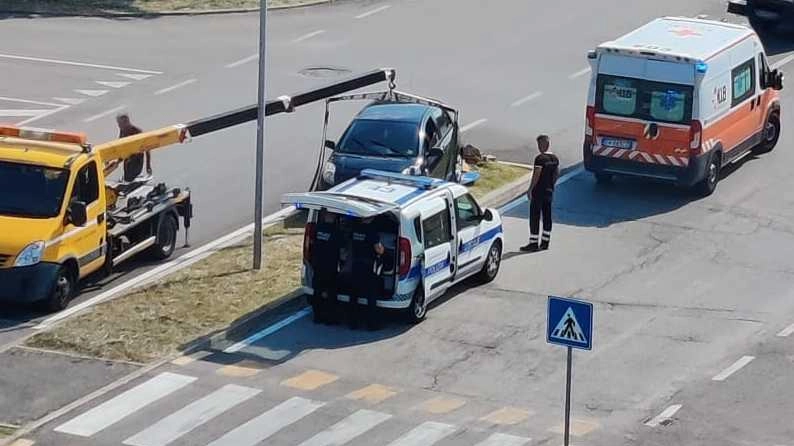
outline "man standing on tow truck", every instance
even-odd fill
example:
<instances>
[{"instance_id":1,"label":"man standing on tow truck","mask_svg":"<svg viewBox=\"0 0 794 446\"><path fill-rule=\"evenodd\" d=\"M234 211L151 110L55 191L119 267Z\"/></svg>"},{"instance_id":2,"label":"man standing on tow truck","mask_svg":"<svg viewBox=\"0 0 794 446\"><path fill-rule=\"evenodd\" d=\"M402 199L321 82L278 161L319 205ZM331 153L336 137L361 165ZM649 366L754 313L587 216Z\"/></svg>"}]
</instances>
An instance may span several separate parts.
<instances>
[{"instance_id":1,"label":"man standing on tow truck","mask_svg":"<svg viewBox=\"0 0 794 446\"><path fill-rule=\"evenodd\" d=\"M553 194L559 171L559 159L549 150L550 144L550 138L546 135L538 135L537 140L539 155L535 157L534 168L531 183L527 193L530 201L530 233L529 244L520 248L523 252L534 252L548 249L549 247L552 225L552 208ZM543 221L543 233L538 246L541 216Z\"/></svg>"},{"instance_id":2,"label":"man standing on tow truck","mask_svg":"<svg viewBox=\"0 0 794 446\"><path fill-rule=\"evenodd\" d=\"M127 183L133 182L142 173L145 159L147 174L151 175L152 171L151 164L151 156L148 151L144 154L135 154L123 161L123 181ZM132 124L128 114L123 113L116 116L116 119L119 130L119 138L122 138L142 133L141 129ZM119 161L115 160L106 165L105 172L106 176L118 167Z\"/></svg>"}]
</instances>

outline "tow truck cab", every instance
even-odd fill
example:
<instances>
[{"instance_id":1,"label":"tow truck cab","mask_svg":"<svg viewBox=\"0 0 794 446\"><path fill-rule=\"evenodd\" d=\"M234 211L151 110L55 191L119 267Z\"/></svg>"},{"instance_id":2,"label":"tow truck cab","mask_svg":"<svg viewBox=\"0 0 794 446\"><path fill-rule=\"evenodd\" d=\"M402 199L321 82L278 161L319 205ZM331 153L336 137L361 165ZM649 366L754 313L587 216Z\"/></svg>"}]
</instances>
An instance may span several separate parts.
<instances>
[{"instance_id":1,"label":"tow truck cab","mask_svg":"<svg viewBox=\"0 0 794 446\"><path fill-rule=\"evenodd\" d=\"M589 89L583 157L586 169L594 173L599 181L607 181L614 175L630 175L669 181L684 187L696 186L705 194L710 194L716 186L721 168L752 150L760 152L772 150L780 133L780 108L777 90L782 89L782 74L770 68L759 37L748 27L719 22L685 18L657 19L614 41L604 43L588 54L592 75Z\"/></svg>"},{"instance_id":2,"label":"tow truck cab","mask_svg":"<svg viewBox=\"0 0 794 446\"><path fill-rule=\"evenodd\" d=\"M54 311L64 308L76 291L79 280L121 260L114 255L129 257L127 248L152 232L152 227L141 226L137 229L126 227L119 221L116 233L108 228L114 224L107 200L116 200L116 192L105 185L104 165L99 154L88 145L84 134L27 130L11 127L0 127L0 303L42 303L47 310ZM158 226L163 217L155 211L150 213ZM143 223L154 224L152 218Z\"/></svg>"}]
</instances>

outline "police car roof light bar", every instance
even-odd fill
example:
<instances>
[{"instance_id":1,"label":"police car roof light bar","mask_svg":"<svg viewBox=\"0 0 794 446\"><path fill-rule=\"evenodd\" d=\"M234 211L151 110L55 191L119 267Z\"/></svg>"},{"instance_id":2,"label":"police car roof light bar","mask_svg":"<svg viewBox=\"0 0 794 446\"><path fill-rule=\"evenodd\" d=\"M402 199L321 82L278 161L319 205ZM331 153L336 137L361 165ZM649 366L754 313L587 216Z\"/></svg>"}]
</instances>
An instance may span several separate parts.
<instances>
[{"instance_id":1,"label":"police car roof light bar","mask_svg":"<svg viewBox=\"0 0 794 446\"><path fill-rule=\"evenodd\" d=\"M442 180L427 177L406 175L397 173L369 169L365 169L360 172L359 179L365 179L380 180L390 182L396 182L406 184L425 189L433 189L446 183Z\"/></svg>"}]
</instances>

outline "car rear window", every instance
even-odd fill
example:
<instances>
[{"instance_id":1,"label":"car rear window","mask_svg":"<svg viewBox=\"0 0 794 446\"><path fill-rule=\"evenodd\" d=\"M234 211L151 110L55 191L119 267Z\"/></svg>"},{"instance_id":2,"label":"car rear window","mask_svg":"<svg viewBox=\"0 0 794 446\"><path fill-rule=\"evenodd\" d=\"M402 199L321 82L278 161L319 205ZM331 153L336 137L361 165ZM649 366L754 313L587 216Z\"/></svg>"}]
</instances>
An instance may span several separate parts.
<instances>
[{"instance_id":1,"label":"car rear window","mask_svg":"<svg viewBox=\"0 0 794 446\"><path fill-rule=\"evenodd\" d=\"M412 157L417 155L419 143L419 133L417 124L407 122L378 120L357 119L353 121L342 137L336 151L340 153L387 157Z\"/></svg>"},{"instance_id":2,"label":"car rear window","mask_svg":"<svg viewBox=\"0 0 794 446\"><path fill-rule=\"evenodd\" d=\"M636 118L644 120L677 123L687 123L691 122L693 87L687 85L650 81L633 78L605 75L599 75L597 82L597 108L599 113Z\"/></svg>"}]
</instances>

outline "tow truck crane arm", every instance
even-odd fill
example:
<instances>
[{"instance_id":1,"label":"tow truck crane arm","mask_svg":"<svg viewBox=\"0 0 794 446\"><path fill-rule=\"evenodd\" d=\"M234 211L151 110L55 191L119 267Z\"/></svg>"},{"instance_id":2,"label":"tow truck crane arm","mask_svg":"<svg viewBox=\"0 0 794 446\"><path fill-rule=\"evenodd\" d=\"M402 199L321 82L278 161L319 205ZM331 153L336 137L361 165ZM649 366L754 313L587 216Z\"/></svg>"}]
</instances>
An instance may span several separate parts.
<instances>
[{"instance_id":1,"label":"tow truck crane arm","mask_svg":"<svg viewBox=\"0 0 794 446\"><path fill-rule=\"evenodd\" d=\"M143 153L186 141L195 136L199 136L255 120L259 114L256 104L183 124L173 125L100 144L93 148L104 163L126 159L136 154ZM383 68L359 75L312 90L291 96L282 96L275 100L268 101L265 106L265 116L291 112L297 107L318 101L384 81L389 81L390 89L394 87L396 73L394 69Z\"/></svg>"}]
</instances>

